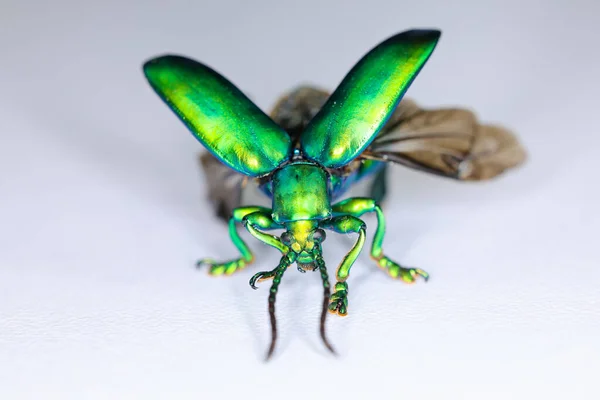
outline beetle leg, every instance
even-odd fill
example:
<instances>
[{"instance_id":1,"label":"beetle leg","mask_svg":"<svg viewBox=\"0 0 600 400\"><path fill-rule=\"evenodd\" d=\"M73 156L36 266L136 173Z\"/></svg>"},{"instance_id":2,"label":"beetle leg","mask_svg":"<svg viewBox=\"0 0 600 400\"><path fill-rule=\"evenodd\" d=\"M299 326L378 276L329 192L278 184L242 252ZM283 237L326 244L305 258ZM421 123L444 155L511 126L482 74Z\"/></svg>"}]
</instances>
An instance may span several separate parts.
<instances>
[{"instance_id":1,"label":"beetle leg","mask_svg":"<svg viewBox=\"0 0 600 400\"><path fill-rule=\"evenodd\" d=\"M391 277L400 279L407 283L414 283L418 277L422 277L426 282L430 275L423 270L418 268L405 268L388 257L384 255L382 247L385 234L385 219L382 210L375 200L368 198L349 198L338 203L332 206L333 215L351 215L355 217L359 217L368 212L375 212L376 214L378 223L370 252L371 258L377 262L378 266L386 270Z\"/></svg>"},{"instance_id":2,"label":"beetle leg","mask_svg":"<svg viewBox=\"0 0 600 400\"><path fill-rule=\"evenodd\" d=\"M247 230L257 239L268 245L272 246L281 251L284 255L289 252L289 248L281 241L279 237L262 232L261 230L281 229L284 226L277 223L273 220L271 215L272 211L270 210L261 210L263 211L258 211L245 215L242 220L242 223Z\"/></svg>"},{"instance_id":3,"label":"beetle leg","mask_svg":"<svg viewBox=\"0 0 600 400\"><path fill-rule=\"evenodd\" d=\"M200 267L205 265L209 266L208 274L215 275L230 275L242 269L254 261L254 256L251 250L239 235L235 224L242 223L249 216L253 214L266 215L270 218L271 209L255 206L235 208L229 220L229 232L232 241L241 254L241 257L231 260L223 262L217 262L211 259L206 258L198 261L196 265ZM273 229L280 228L273 223L260 226L264 229Z\"/></svg>"},{"instance_id":4,"label":"beetle leg","mask_svg":"<svg viewBox=\"0 0 600 400\"><path fill-rule=\"evenodd\" d=\"M345 317L347 313L348 299L347 301L348 289L346 282L353 264L363 248L366 235L366 226L363 221L351 215L342 215L323 221L320 225L322 228L329 229L338 233L358 233L359 237L354 245L346 255L340 264L336 272L337 282L335 286L335 292L330 296L329 311Z\"/></svg>"},{"instance_id":5,"label":"beetle leg","mask_svg":"<svg viewBox=\"0 0 600 400\"><path fill-rule=\"evenodd\" d=\"M263 271L256 274L250 279L250 285L253 289L257 289L255 283L268 279L276 278L277 274L280 269L285 269L296 260L296 253L290 252L288 247L283 243L279 237L262 232L258 229L276 229L282 226L273 221L270 212L258 211L244 217L242 222L248 231L256 238L264 243L276 248L282 252L283 256L278 267L271 271Z\"/></svg>"}]
</instances>

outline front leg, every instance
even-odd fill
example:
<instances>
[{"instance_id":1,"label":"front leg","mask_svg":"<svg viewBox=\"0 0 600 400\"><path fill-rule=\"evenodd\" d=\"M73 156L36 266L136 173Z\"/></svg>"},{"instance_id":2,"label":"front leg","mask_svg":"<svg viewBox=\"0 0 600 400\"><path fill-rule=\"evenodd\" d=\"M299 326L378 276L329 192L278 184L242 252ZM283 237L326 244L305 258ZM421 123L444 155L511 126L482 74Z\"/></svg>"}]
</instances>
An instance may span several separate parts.
<instances>
[{"instance_id":1,"label":"front leg","mask_svg":"<svg viewBox=\"0 0 600 400\"><path fill-rule=\"evenodd\" d=\"M421 269L415 268L405 268L384 255L382 247L385 233L385 221L383 213L380 207L375 200L368 198L349 198L332 206L334 215L350 215L359 217L368 212L375 212L377 217L377 226L373 241L370 255L377 263L382 268L386 270L391 277L400 279L407 283L414 283L419 276L423 278L427 281L429 277L428 273Z\"/></svg>"},{"instance_id":2,"label":"front leg","mask_svg":"<svg viewBox=\"0 0 600 400\"><path fill-rule=\"evenodd\" d=\"M348 299L347 301L348 291L348 286L346 282L353 264L363 248L366 234L366 224L358 218L351 215L342 215L324 221L319 225L323 228L344 234L349 233L358 233L359 237L354 245L341 262L336 273L337 280L334 293L330 298L329 311L337 314L341 316L347 315Z\"/></svg>"},{"instance_id":3,"label":"front leg","mask_svg":"<svg viewBox=\"0 0 600 400\"><path fill-rule=\"evenodd\" d=\"M277 229L282 227L272 220L270 216L271 210L265 207L253 206L241 207L234 210L229 221L229 233L232 241L241 254L241 257L225 262L217 262L211 259L202 259L197 262L197 268L206 265L210 267L208 271L210 275L230 275L237 271L241 270L254 261L254 256L250 249L240 236L236 228L236 224L241 223L256 237L260 240L265 241L257 235L261 234L271 239L271 236L257 231L257 228L268 229Z\"/></svg>"}]
</instances>

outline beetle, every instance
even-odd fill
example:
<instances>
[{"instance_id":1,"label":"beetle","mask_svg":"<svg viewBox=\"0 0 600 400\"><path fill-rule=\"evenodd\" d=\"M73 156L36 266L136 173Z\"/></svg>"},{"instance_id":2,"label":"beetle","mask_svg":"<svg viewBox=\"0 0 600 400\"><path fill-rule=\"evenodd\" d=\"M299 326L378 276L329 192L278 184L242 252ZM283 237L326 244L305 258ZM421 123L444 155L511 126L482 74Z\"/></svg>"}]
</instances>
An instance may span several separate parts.
<instances>
[{"instance_id":1,"label":"beetle","mask_svg":"<svg viewBox=\"0 0 600 400\"><path fill-rule=\"evenodd\" d=\"M248 282L254 290L258 281L272 280L268 303L272 334L267 360L274 352L277 336L275 304L279 284L288 267L295 263L300 272L318 271L322 279L324 297L320 328L320 336L328 350L335 352L324 333L327 311L342 316L348 313L348 280L352 267L365 244L366 225L360 218L367 213L374 213L378 221L370 250L371 259L392 277L410 283L430 277L423 269L402 266L384 253L385 218L380 204L386 193L387 163L399 164L428 173L463 181L487 180L523 163L527 155L512 132L502 127L480 123L473 112L463 108L425 109L403 96L434 50L442 31L431 29L412 29L392 36L367 52L349 72L332 94L312 86L300 86L283 96L268 116L228 80L206 65L179 55L164 55L148 60L142 67L151 86L208 151L201 156L201 163L206 173L210 196L218 215L228 221L231 240L240 252L239 257L223 262L206 259L198 261L213 275L230 275L255 262L255 256L236 230L239 223L255 238L280 251L282 256L275 269L256 273ZM321 253L327 230L342 234L357 234L357 240L338 266L332 293L328 273ZM241 206L241 189L250 181L255 182L263 193L271 199L272 207ZM349 187L369 176L373 178L369 197L341 198ZM276 229L284 230L279 237L266 232Z\"/></svg>"}]
</instances>

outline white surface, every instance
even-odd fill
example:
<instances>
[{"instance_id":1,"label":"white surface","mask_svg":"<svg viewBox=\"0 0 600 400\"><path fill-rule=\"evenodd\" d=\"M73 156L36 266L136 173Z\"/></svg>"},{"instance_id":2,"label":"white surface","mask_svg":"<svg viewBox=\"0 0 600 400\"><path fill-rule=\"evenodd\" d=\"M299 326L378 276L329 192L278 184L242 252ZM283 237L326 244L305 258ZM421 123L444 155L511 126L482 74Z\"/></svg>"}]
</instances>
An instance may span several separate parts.
<instances>
[{"instance_id":1,"label":"white surface","mask_svg":"<svg viewBox=\"0 0 600 400\"><path fill-rule=\"evenodd\" d=\"M600 319L598 236L599 223L598 94L598 7L593 1L403 2L364 1L360 3L312 1L284 2L164 2L54 2L3 1L0 16L0 135L0 399L139 399L320 398L447 399L599 399ZM428 107L451 104L472 106L488 121L504 123L517 131L531 155L527 166L487 185L460 184L395 167L392 177L397 181L385 210L389 219L386 251L402 262L424 268L433 275L429 283L410 286L386 278L363 253L351 272L349 318L329 318L329 335L342 356L334 359L323 350L317 331L322 289L317 274L301 275L291 268L282 284L277 306L281 339L272 363L261 363L270 338L266 304L268 284L253 292L246 282L255 271L273 268L278 259L275 251L250 241L259 254L258 264L231 278L212 278L191 268L199 256L228 258L236 254L225 227L209 214L195 157L201 147L151 91L139 70L144 59L166 52L178 52L210 64L233 81L263 108L269 108L281 92L303 81L333 88L364 52L393 33L412 27L440 27L444 32L438 48L408 94ZM325 249L331 272L350 245L350 239L329 235Z\"/></svg>"}]
</instances>

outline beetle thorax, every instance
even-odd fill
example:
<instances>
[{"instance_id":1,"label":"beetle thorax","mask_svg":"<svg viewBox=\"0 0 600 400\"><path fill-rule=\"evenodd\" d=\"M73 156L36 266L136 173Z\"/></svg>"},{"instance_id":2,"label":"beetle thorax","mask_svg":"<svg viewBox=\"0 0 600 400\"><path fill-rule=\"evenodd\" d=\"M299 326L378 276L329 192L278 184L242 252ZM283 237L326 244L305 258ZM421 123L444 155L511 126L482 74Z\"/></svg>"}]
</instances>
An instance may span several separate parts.
<instances>
[{"instance_id":1,"label":"beetle thorax","mask_svg":"<svg viewBox=\"0 0 600 400\"><path fill-rule=\"evenodd\" d=\"M331 217L331 211L328 186L329 178L328 173L318 165L302 161L286 165L274 173L272 182L273 212L272 216L274 221L281 223L306 220L319 220Z\"/></svg>"}]
</instances>

